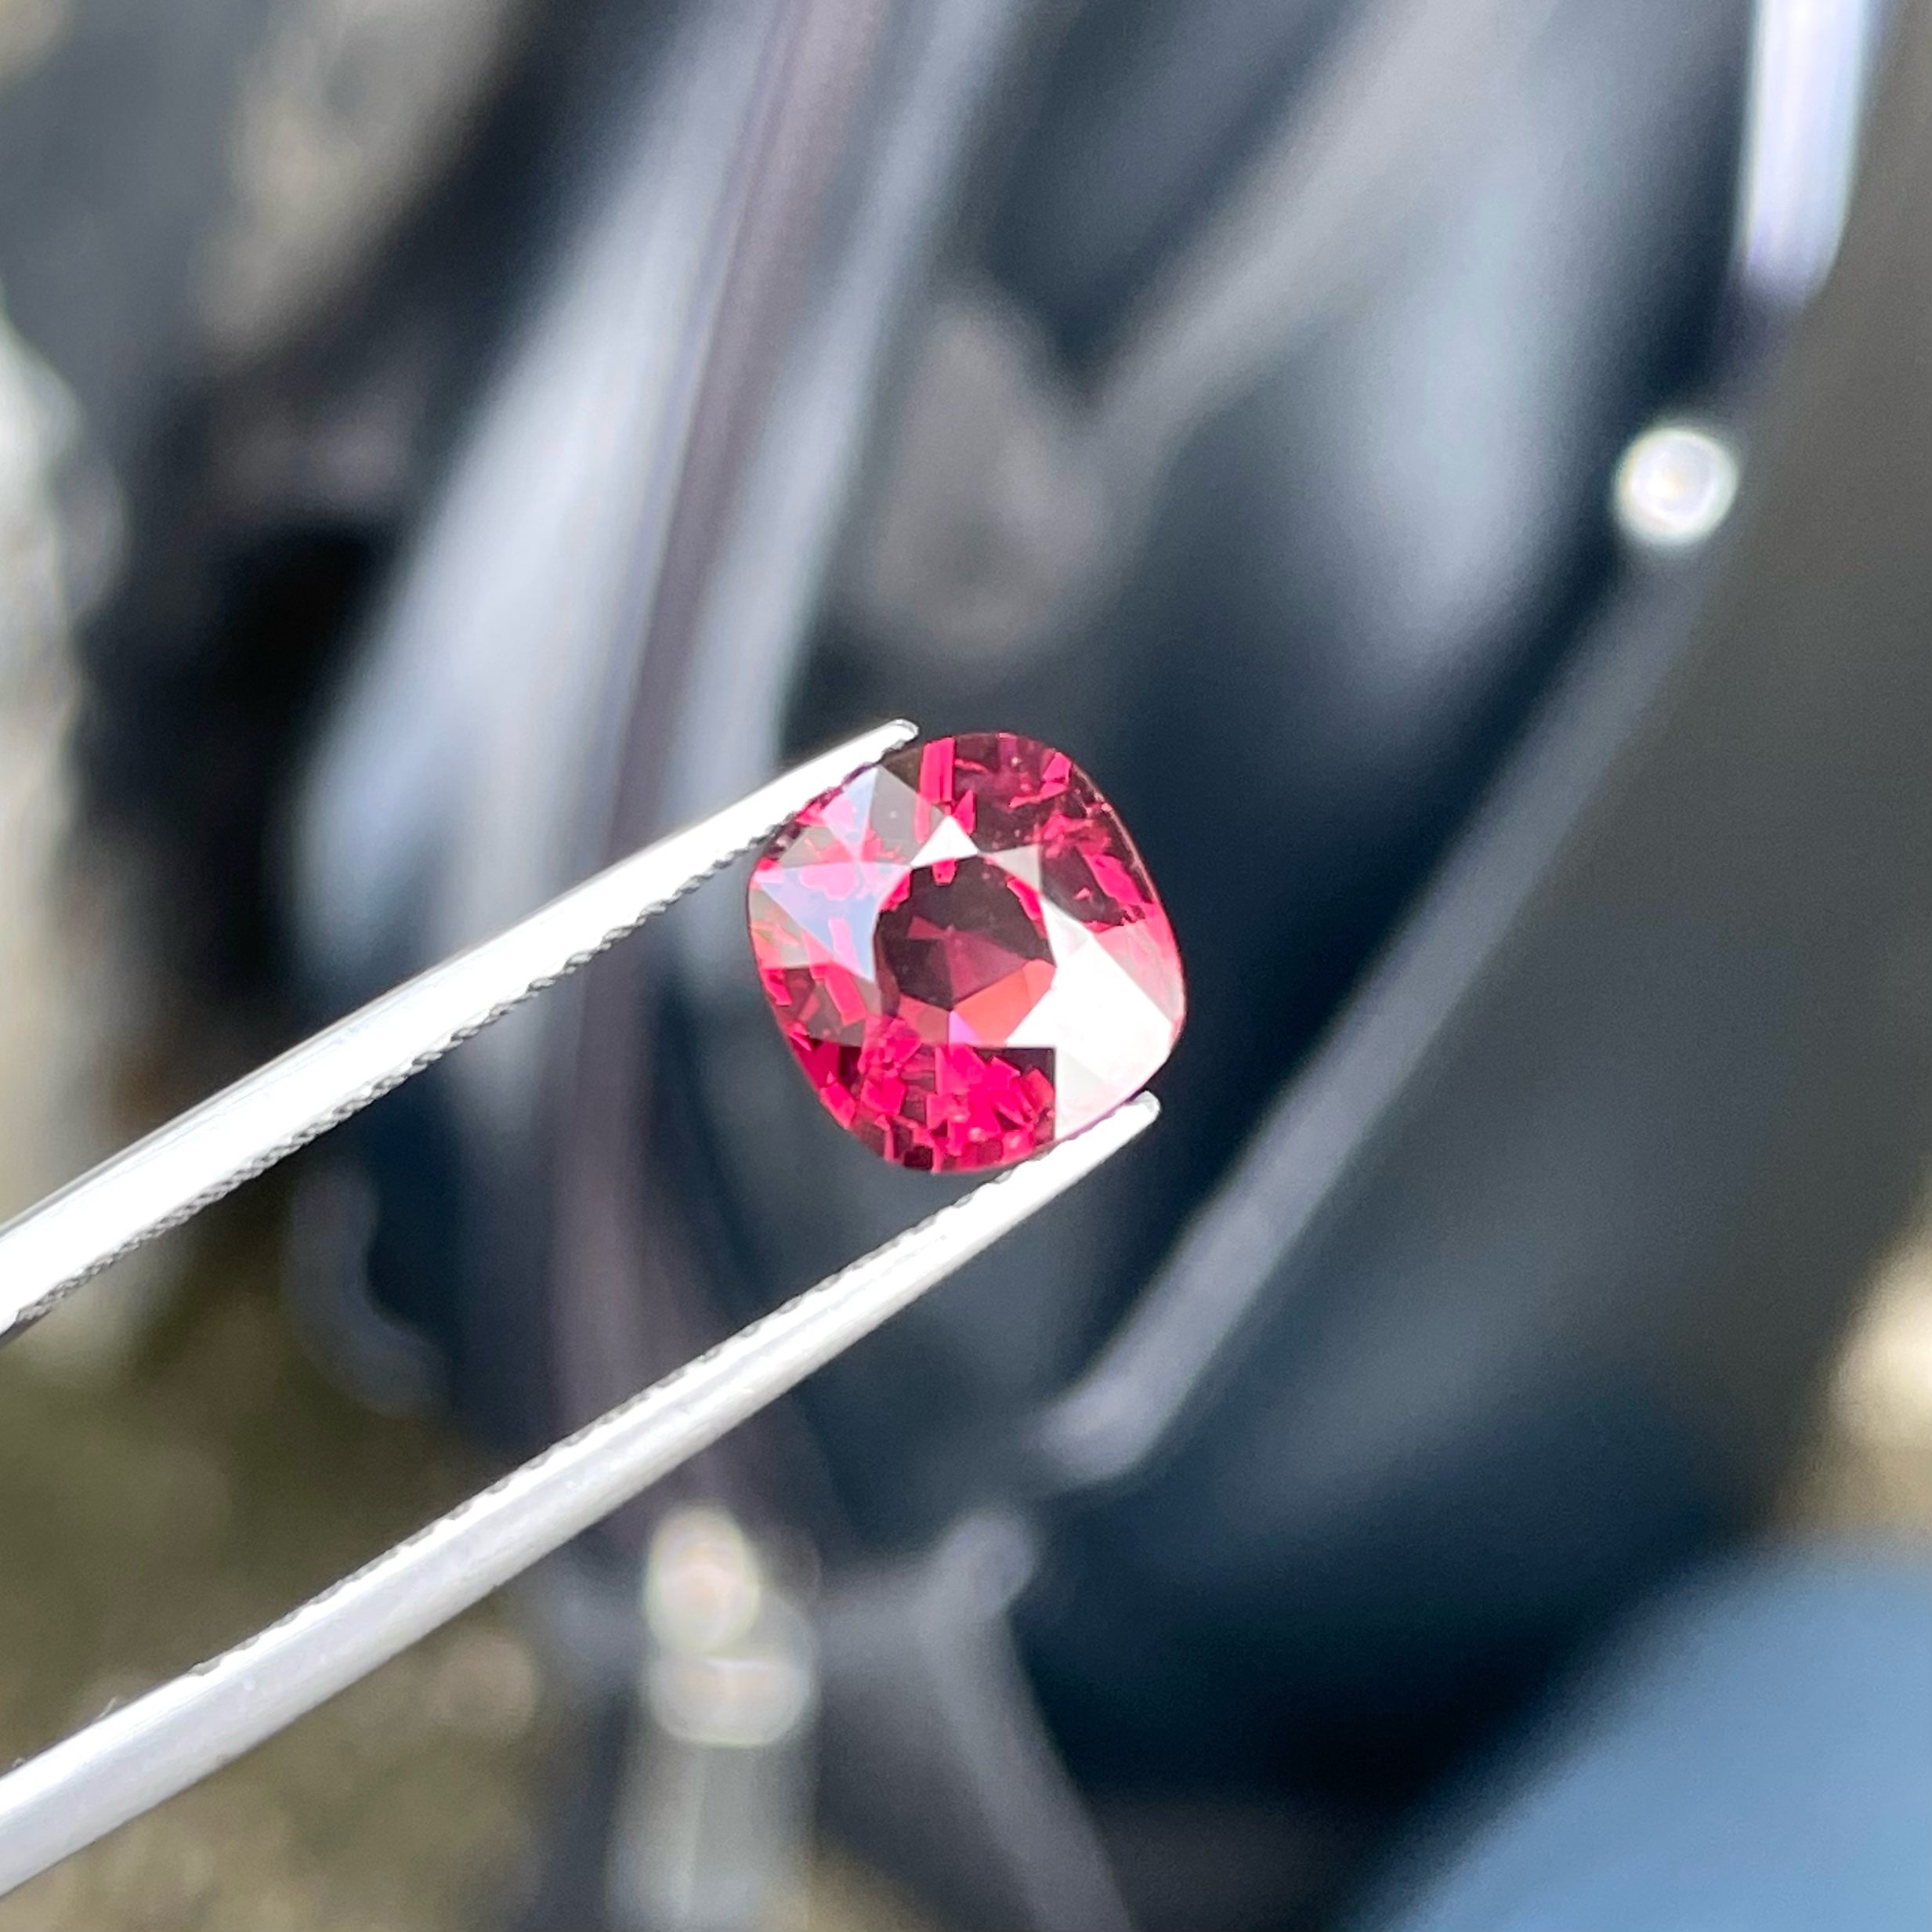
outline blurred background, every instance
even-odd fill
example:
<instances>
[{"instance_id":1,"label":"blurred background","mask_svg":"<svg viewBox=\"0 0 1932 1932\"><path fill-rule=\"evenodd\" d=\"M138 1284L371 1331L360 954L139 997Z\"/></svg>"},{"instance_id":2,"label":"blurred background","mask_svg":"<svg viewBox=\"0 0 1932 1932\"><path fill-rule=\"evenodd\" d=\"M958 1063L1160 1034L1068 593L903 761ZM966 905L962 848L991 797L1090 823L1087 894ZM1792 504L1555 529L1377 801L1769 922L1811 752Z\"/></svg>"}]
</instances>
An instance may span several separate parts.
<instances>
[{"instance_id":1,"label":"blurred background","mask_svg":"<svg viewBox=\"0 0 1932 1932\"><path fill-rule=\"evenodd\" d=\"M0 1902L0 1932L140 1927L1182 1929L1923 1927L1932 1905L1932 60L1923 0L0 0L0 1214L12 1212L270 1051L842 731L888 716L1040 736L1091 770L1135 832L1177 927L1191 992L1159 1131L1033 1225L635 1508L251 1757ZM945 1185L877 1164L823 1116L763 1010L735 874L198 1223L120 1264L0 1359L0 1760L12 1760L255 1628L528 1453L931 1208Z\"/></svg>"}]
</instances>

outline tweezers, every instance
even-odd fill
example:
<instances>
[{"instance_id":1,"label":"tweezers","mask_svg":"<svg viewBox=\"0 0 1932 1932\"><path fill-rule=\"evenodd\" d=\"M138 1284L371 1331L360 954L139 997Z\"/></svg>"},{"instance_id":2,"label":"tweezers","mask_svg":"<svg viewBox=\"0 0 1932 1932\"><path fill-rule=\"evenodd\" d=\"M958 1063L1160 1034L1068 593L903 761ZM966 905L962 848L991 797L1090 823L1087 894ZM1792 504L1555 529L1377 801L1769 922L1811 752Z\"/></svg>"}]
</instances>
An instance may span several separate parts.
<instances>
[{"instance_id":1,"label":"tweezers","mask_svg":"<svg viewBox=\"0 0 1932 1932\"><path fill-rule=\"evenodd\" d=\"M794 1387L1098 1167L1152 1122L1157 1105L1144 1094L1090 1127L979 1187L568 1437L254 1637L118 1709L0 1777L0 1893L12 1888L237 1757L483 1597ZM915 737L917 728L901 720L863 733L804 762L722 810L611 867L499 935L436 966L274 1059L0 1228L0 1342L19 1333L112 1261L194 1214L398 1085L538 990L571 972L772 833L806 805Z\"/></svg>"}]
</instances>

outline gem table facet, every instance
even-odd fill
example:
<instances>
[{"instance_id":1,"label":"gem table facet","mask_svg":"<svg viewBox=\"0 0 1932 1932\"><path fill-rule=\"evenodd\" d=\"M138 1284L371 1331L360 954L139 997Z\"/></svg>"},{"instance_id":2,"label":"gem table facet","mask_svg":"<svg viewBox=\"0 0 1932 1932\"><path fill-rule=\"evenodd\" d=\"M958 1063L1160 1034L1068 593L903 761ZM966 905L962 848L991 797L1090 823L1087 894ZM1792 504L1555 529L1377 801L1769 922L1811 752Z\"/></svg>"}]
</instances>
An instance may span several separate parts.
<instances>
[{"instance_id":1,"label":"gem table facet","mask_svg":"<svg viewBox=\"0 0 1932 1932\"><path fill-rule=\"evenodd\" d=\"M751 939L762 980L782 1031L820 1098L840 1123L876 1152L906 1167L942 1172L984 1169L1019 1160L1098 1120L1136 1091L1168 1056L1185 1015L1183 975L1171 928L1139 856L1113 808L1066 754L1014 733L973 733L932 740L898 752L818 801L776 835L754 869L748 898Z\"/></svg>"}]
</instances>

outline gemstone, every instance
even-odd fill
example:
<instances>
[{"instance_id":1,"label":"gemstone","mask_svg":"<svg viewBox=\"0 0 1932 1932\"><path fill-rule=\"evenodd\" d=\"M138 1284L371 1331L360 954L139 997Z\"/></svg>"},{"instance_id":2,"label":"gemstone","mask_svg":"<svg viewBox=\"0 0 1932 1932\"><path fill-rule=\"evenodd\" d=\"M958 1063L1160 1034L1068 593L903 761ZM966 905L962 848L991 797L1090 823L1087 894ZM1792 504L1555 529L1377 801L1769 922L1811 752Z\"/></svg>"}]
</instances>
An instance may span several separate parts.
<instances>
[{"instance_id":1,"label":"gemstone","mask_svg":"<svg viewBox=\"0 0 1932 1932\"><path fill-rule=\"evenodd\" d=\"M1182 971L1171 928L1138 853L1112 806L1066 754L1023 736L986 733L940 738L907 747L820 798L780 830L756 863L749 888L749 928L756 964L780 1029L821 1100L841 1124L886 1160L932 1172L986 1169L1018 1160L1092 1123L1136 1092L1168 1056L1185 1015Z\"/></svg>"}]
</instances>

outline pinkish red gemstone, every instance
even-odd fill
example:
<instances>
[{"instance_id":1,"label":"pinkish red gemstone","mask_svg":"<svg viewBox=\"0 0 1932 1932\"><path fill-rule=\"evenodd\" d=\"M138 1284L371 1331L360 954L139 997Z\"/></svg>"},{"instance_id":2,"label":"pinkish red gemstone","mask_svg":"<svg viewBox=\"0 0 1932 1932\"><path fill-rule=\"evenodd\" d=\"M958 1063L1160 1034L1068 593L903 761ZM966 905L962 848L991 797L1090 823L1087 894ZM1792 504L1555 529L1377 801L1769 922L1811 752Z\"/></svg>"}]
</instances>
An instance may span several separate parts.
<instances>
[{"instance_id":1,"label":"pinkish red gemstone","mask_svg":"<svg viewBox=\"0 0 1932 1932\"><path fill-rule=\"evenodd\" d=\"M1171 928L1138 852L1111 805L1065 754L1014 733L971 733L909 747L816 802L776 836L754 867L749 892L750 935L762 979L782 1030L821 1099L840 1123L887 1160L933 1171L983 1169L1016 1160L1091 1123L1138 1091L1170 1052L1185 1011L1181 968Z\"/></svg>"}]
</instances>

